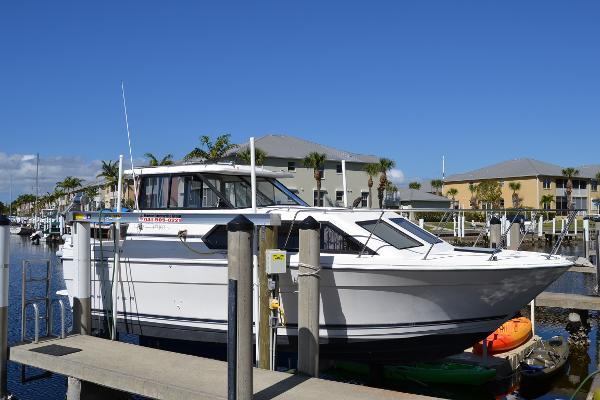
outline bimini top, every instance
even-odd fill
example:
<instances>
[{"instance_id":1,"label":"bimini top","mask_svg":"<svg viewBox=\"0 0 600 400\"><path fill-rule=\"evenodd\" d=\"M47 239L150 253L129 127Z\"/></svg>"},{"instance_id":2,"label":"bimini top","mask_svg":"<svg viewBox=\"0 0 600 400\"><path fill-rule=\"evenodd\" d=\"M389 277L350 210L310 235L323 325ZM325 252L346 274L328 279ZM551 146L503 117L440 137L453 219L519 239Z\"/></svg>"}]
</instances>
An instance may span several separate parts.
<instances>
[{"instance_id":1,"label":"bimini top","mask_svg":"<svg viewBox=\"0 0 600 400\"><path fill-rule=\"evenodd\" d=\"M251 167L247 165L237 165L230 163L213 163L211 164L187 164L163 166L134 168L135 175L158 175L173 174L196 173L210 173L230 175L238 175L251 176ZM294 176L286 172L278 172L270 171L261 167L256 167L256 177L279 178L288 178ZM132 170L130 169L123 172L127 176L132 176Z\"/></svg>"}]
</instances>

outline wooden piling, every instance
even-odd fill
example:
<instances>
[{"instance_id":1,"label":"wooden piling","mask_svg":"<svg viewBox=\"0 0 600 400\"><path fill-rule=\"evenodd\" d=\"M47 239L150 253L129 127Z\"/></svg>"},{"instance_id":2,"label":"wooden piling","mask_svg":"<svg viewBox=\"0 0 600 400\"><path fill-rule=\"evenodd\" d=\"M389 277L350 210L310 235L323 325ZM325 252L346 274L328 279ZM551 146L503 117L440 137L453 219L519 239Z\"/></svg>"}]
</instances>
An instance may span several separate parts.
<instances>
[{"instance_id":1,"label":"wooden piling","mask_svg":"<svg viewBox=\"0 0 600 400\"><path fill-rule=\"evenodd\" d=\"M501 245L501 239L502 235L501 228L502 224L500 219L494 216L490 221L490 237L489 244L490 248L499 248Z\"/></svg>"},{"instance_id":2,"label":"wooden piling","mask_svg":"<svg viewBox=\"0 0 600 400\"><path fill-rule=\"evenodd\" d=\"M319 275L320 267L320 224L310 215L299 224L299 263L298 286L298 372L317 378L319 369L319 311L320 289Z\"/></svg>"},{"instance_id":3,"label":"wooden piling","mask_svg":"<svg viewBox=\"0 0 600 400\"><path fill-rule=\"evenodd\" d=\"M510 229L510 240L509 245L506 247L511 250L517 250L519 246L520 242L520 226L519 222L516 221L511 224L509 231Z\"/></svg>"},{"instance_id":4,"label":"wooden piling","mask_svg":"<svg viewBox=\"0 0 600 400\"><path fill-rule=\"evenodd\" d=\"M75 260L77 265L78 275L78 288L73 299L73 332L85 335L91 335L91 259L91 250L90 237L91 227L89 222L74 222L73 227L73 244L75 252Z\"/></svg>"},{"instance_id":5,"label":"wooden piling","mask_svg":"<svg viewBox=\"0 0 600 400\"><path fill-rule=\"evenodd\" d=\"M266 272L266 250L277 248L278 231L278 227L274 226L266 226L260 228L259 239L259 259L258 265L259 287L259 319L260 323L259 328L259 362L258 367L264 369L270 369L270 339L271 335L269 322L270 322L271 311L269 306L270 296L270 292L268 286L268 276Z\"/></svg>"},{"instance_id":6,"label":"wooden piling","mask_svg":"<svg viewBox=\"0 0 600 400\"><path fill-rule=\"evenodd\" d=\"M233 361L231 358L232 354L228 351L228 362L230 366L235 362L235 368L229 368L229 400L251 400L253 392L253 376L252 372L253 362L253 314L252 291L253 248L252 243L254 224L244 216L239 215L227 224L228 238L228 283L230 292L236 299L229 298L228 322L232 320L232 311L235 315L236 328L228 330L228 349L231 350L234 345L236 350ZM235 379L231 379L231 373L235 370ZM235 307L231 307L231 301L235 301ZM235 339L235 345L229 339ZM235 338L233 329L236 329Z\"/></svg>"}]
</instances>

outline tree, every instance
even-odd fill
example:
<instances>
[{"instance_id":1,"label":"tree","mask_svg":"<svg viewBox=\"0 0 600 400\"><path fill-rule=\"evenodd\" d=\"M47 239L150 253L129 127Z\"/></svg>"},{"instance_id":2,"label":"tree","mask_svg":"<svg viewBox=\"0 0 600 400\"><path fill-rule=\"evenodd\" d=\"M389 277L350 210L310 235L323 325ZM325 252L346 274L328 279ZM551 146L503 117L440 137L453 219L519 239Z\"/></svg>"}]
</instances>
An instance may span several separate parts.
<instances>
[{"instance_id":1,"label":"tree","mask_svg":"<svg viewBox=\"0 0 600 400\"><path fill-rule=\"evenodd\" d=\"M553 196L549 194L545 194L547 195L542 195L540 201L540 206L545 209L548 208L550 208L551 203L554 202L554 196Z\"/></svg>"},{"instance_id":2,"label":"tree","mask_svg":"<svg viewBox=\"0 0 600 400\"><path fill-rule=\"evenodd\" d=\"M499 208L502 197L502 193L500 184L496 181L482 181L477 187L477 197L479 200L492 206L492 208Z\"/></svg>"},{"instance_id":3,"label":"tree","mask_svg":"<svg viewBox=\"0 0 600 400\"><path fill-rule=\"evenodd\" d=\"M149 166L158 166L173 165L174 163L172 154L168 154L166 155L161 159L160 160L151 153L145 153L144 156L149 162Z\"/></svg>"},{"instance_id":4,"label":"tree","mask_svg":"<svg viewBox=\"0 0 600 400\"><path fill-rule=\"evenodd\" d=\"M385 190L386 192L386 196L390 202L394 200L394 194L397 193L398 189L398 187L390 181L387 181Z\"/></svg>"},{"instance_id":5,"label":"tree","mask_svg":"<svg viewBox=\"0 0 600 400\"><path fill-rule=\"evenodd\" d=\"M409 188L411 189L420 190L421 186L422 186L421 183L414 181L416 182L410 182L409 184Z\"/></svg>"},{"instance_id":6,"label":"tree","mask_svg":"<svg viewBox=\"0 0 600 400\"><path fill-rule=\"evenodd\" d=\"M379 165L380 181L378 188L379 209L383 209L384 192L386 188L388 181L387 174L391 169L395 167L395 163L393 160L385 158L380 158L378 165Z\"/></svg>"},{"instance_id":7,"label":"tree","mask_svg":"<svg viewBox=\"0 0 600 400\"><path fill-rule=\"evenodd\" d=\"M450 196L452 199L453 204L455 201L455 197L458 193L458 190L455 188L449 188L447 192L447 196Z\"/></svg>"},{"instance_id":8,"label":"tree","mask_svg":"<svg viewBox=\"0 0 600 400\"><path fill-rule=\"evenodd\" d=\"M225 134L217 137L213 144L210 138L206 135L200 136L201 148L196 147L184 157L184 160L198 159L202 159L206 161L213 162L219 161L221 159L231 150L239 146L230 142L230 134Z\"/></svg>"},{"instance_id":9,"label":"tree","mask_svg":"<svg viewBox=\"0 0 600 400\"><path fill-rule=\"evenodd\" d=\"M579 175L579 170L574 168L570 167L568 168L562 169L562 175L567 178L566 190L567 204L567 209L573 209L574 207L572 196L573 184L573 178Z\"/></svg>"},{"instance_id":10,"label":"tree","mask_svg":"<svg viewBox=\"0 0 600 400\"><path fill-rule=\"evenodd\" d=\"M102 165L101 172L97 176L97 178L102 178L106 181L104 187L112 190L113 194L113 198L116 198L117 187L118 183L119 173L119 169L117 161L110 161L102 161Z\"/></svg>"},{"instance_id":11,"label":"tree","mask_svg":"<svg viewBox=\"0 0 600 400\"><path fill-rule=\"evenodd\" d=\"M8 207L6 207L4 203L0 201L0 215L4 215L8 214Z\"/></svg>"},{"instance_id":12,"label":"tree","mask_svg":"<svg viewBox=\"0 0 600 400\"><path fill-rule=\"evenodd\" d=\"M251 165L251 154L250 149L251 148L247 147L237 153L237 157L242 164ZM267 153L263 150L259 148L255 148L255 161L257 165L263 165L267 157Z\"/></svg>"},{"instance_id":13,"label":"tree","mask_svg":"<svg viewBox=\"0 0 600 400\"><path fill-rule=\"evenodd\" d=\"M322 170L323 170L326 159L325 153L311 152L303 158L303 163L304 167L311 168L313 169L313 175L316 182L317 190L317 206L323 206L322 202L321 193Z\"/></svg>"},{"instance_id":14,"label":"tree","mask_svg":"<svg viewBox=\"0 0 600 400\"><path fill-rule=\"evenodd\" d=\"M439 179L433 179L435 180L431 180L430 185L431 183L431 187L435 190L435 194L439 195L443 186L443 181Z\"/></svg>"},{"instance_id":15,"label":"tree","mask_svg":"<svg viewBox=\"0 0 600 400\"><path fill-rule=\"evenodd\" d=\"M82 179L70 176L65 177L62 181L56 183L56 188L65 190L66 192L70 192L80 187L81 187L82 184L84 180Z\"/></svg>"},{"instance_id":16,"label":"tree","mask_svg":"<svg viewBox=\"0 0 600 400\"><path fill-rule=\"evenodd\" d=\"M477 192L477 185L473 183L469 183L468 188L471 194L470 203L470 205L472 209L476 209L478 205Z\"/></svg>"},{"instance_id":17,"label":"tree","mask_svg":"<svg viewBox=\"0 0 600 400\"><path fill-rule=\"evenodd\" d=\"M373 177L377 176L379 173L379 165L374 163L370 163L372 164L366 164L364 168L364 169L368 176L368 191L369 189L368 206L370 208L372 208L372 188L374 183L373 181Z\"/></svg>"},{"instance_id":18,"label":"tree","mask_svg":"<svg viewBox=\"0 0 600 400\"><path fill-rule=\"evenodd\" d=\"M519 207L521 200L519 197L518 192L521 188L521 183L519 182L514 182L514 181L509 183L509 188L513 191L512 198L513 207L515 208Z\"/></svg>"}]
</instances>

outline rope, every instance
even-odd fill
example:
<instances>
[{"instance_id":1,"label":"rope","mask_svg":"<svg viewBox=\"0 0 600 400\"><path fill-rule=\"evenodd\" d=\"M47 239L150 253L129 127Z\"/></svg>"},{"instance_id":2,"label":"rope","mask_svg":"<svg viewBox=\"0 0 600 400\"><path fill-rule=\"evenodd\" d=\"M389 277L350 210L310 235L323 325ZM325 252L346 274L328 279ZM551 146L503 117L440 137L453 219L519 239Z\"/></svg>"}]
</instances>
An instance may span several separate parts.
<instances>
[{"instance_id":1,"label":"rope","mask_svg":"<svg viewBox=\"0 0 600 400\"><path fill-rule=\"evenodd\" d=\"M298 268L303 267L312 270L312 272L300 272L298 273L298 277L307 276L314 276L318 278L320 278L319 273L321 270L321 268L309 264L303 263L298 263Z\"/></svg>"},{"instance_id":2,"label":"rope","mask_svg":"<svg viewBox=\"0 0 600 400\"><path fill-rule=\"evenodd\" d=\"M600 373L600 370L596 370L588 375L575 390L570 398L570 400L573 400L577 394L581 389L587 382L591 377L599 373Z\"/></svg>"}]
</instances>

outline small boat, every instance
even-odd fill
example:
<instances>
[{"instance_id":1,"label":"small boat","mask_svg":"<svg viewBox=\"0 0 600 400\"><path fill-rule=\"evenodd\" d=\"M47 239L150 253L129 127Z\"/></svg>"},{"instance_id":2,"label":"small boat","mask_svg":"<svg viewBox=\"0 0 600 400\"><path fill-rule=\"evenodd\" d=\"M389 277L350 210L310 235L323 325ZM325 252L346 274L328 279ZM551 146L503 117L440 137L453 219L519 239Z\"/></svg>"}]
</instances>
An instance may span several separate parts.
<instances>
[{"instance_id":1,"label":"small boat","mask_svg":"<svg viewBox=\"0 0 600 400\"><path fill-rule=\"evenodd\" d=\"M513 349L526 342L532 335L532 325L530 319L523 317L518 317L510 320L501 325L499 328L487 337L487 346L488 354L502 353ZM482 354L483 350L483 341L477 343L472 347L475 354Z\"/></svg>"},{"instance_id":2,"label":"small boat","mask_svg":"<svg viewBox=\"0 0 600 400\"><path fill-rule=\"evenodd\" d=\"M484 384L496 376L495 370L476 365L448 362L440 362L438 363L421 363L411 366L403 366L395 367L389 371L386 377L400 379L406 379L426 383L444 383L449 384L472 385L476 386Z\"/></svg>"},{"instance_id":3,"label":"small boat","mask_svg":"<svg viewBox=\"0 0 600 400\"><path fill-rule=\"evenodd\" d=\"M548 340L543 340L535 343L531 350L527 353L524 359L520 364L521 370L521 381L522 385L529 384L533 384L538 385L544 381L554 376L557 372L561 371L566 364L569 354L569 347L567 342L562 336L556 336Z\"/></svg>"}]
</instances>

